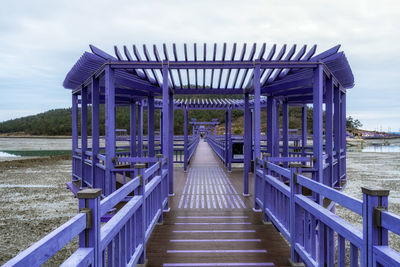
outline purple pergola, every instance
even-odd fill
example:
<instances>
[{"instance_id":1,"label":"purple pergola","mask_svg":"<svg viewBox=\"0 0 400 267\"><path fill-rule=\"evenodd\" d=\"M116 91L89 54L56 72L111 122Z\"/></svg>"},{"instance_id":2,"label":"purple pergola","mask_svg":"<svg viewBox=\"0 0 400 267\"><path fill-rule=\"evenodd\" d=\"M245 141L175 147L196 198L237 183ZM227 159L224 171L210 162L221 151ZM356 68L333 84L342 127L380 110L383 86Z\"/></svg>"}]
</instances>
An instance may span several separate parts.
<instances>
[{"instance_id":1,"label":"purple pergola","mask_svg":"<svg viewBox=\"0 0 400 267\"><path fill-rule=\"evenodd\" d=\"M267 145L266 152L272 157L288 157L288 106L303 106L303 152L306 153L306 105L313 105L313 171L314 179L330 186L340 186L345 177L345 91L353 86L354 80L350 67L343 52L339 52L339 45L315 56L316 45L308 49L303 45L299 50L295 44L290 49L285 45L279 49L274 44L268 51L265 43L260 47L243 45L239 54L237 45L233 44L230 48L225 44L218 51L216 43L209 52L205 43L202 48L194 44L189 55L189 48L185 43L183 51L178 51L176 44L170 50L165 44L160 51L155 44L150 52L145 44L141 52L135 44L131 50L124 46L122 54L116 46L113 56L91 45L91 52L85 52L68 74L64 82L64 87L73 89L73 151L81 151L81 155L87 154L87 129L82 126L81 131L82 145L78 148L77 114L78 106L82 108L81 125L86 125L87 117L87 105L92 104L93 147L91 153L99 155L98 116L98 105L103 102L106 107L106 143L104 156L105 174L105 193L109 194L116 190L110 174L110 170L117 152L115 145L115 106L128 104L131 108L131 140L137 140L140 145L143 139L142 132L143 125L142 114L145 100L148 111L148 157L154 157L154 112L156 104L162 109L162 126L161 150L169 159L173 158L173 111L175 107L186 109L191 108L202 109L211 108L228 109L227 118L232 107L244 109L245 124L244 144L245 180L250 170L250 162L253 145L255 159L261 156L260 128L261 123L260 116L262 104L266 104L267 117ZM174 95L186 95L208 95L212 94L243 95L243 100L218 100L212 101L205 99L174 101ZM132 141L130 145L131 157L142 156L141 146L136 148L136 142ZM173 161L169 160L170 194L173 194ZM280 111L282 109L283 147L279 145ZM323 126L322 119L324 102L326 107L325 144L324 148ZM329 164L327 175L323 176L325 162ZM251 108L253 112L254 120L252 128ZM248 194L247 186L243 194ZM136 126L136 117L140 118ZM93 168L92 175L97 171ZM137 137L134 129L138 130Z\"/></svg>"},{"instance_id":2,"label":"purple pergola","mask_svg":"<svg viewBox=\"0 0 400 267\"><path fill-rule=\"evenodd\" d=\"M316 46L288 47L244 45L239 49L237 45L228 46L224 43L220 48L215 43L211 49L206 45L183 45L183 50L178 50L176 45L158 47L153 44L151 51L144 45L141 51L134 44L131 50L124 46L123 53L116 47L113 56L91 45L91 52L85 52L68 73L63 86L72 90L72 138L73 158L72 183L79 182L84 189L77 192L80 213L8 262L4 266L37 266L42 264L74 238L79 235L79 248L64 262L64 266L102 266L102 262L133 266L146 263L146 243L156 225L163 221L163 212L168 211L169 196L174 195L173 178L174 162L184 163L185 169L199 142L199 134L188 136L188 109L216 109L225 111L225 136L209 135L205 139L230 171L232 160L232 142L242 142L244 147L243 169L244 195L254 195L254 209L261 209L265 223L270 220L291 245L291 264L301 262L309 266L334 266L336 260L338 266L345 266L347 254L353 266L400 266L400 253L388 246L388 230L400 236L400 217L388 211L388 190L373 190L362 187L363 201L353 198L340 191L346 181L346 90L354 86L353 74L344 53L336 46L315 56ZM116 129L116 110L118 106L130 106L130 131L128 137L116 136L126 131ZM363 217L362 231L334 213L336 203ZM244 111L244 136L232 136L231 131L231 112L234 108ZM302 109L301 135L293 136L289 127L289 108L294 106ZM174 109L184 109L184 137L174 136ZM307 145L307 107L313 107L312 146ZM101 104L105 104L105 145L102 144L99 129ZM88 105L92 106L92 145L88 140ZM160 109L161 119L159 139L155 134L155 109ZM254 192L249 192L248 181L254 159ZM209 122L192 121L193 126L207 125L215 128L217 121ZM261 124L266 122L267 130L265 136L261 134ZM120 202L126 203L115 214L111 214ZM267 112L267 121L261 121L262 108ZM148 135L143 137L143 123L147 123ZM148 122L143 121L144 108L148 113ZM184 160L178 159L178 151L183 151ZM185 100L181 95L197 95ZM350 251L346 253L346 242L350 243ZM207 99L202 95L215 95ZM224 98L220 95L237 95ZM334 250L337 242L337 258ZM102 226L100 221L109 221Z\"/></svg>"}]
</instances>

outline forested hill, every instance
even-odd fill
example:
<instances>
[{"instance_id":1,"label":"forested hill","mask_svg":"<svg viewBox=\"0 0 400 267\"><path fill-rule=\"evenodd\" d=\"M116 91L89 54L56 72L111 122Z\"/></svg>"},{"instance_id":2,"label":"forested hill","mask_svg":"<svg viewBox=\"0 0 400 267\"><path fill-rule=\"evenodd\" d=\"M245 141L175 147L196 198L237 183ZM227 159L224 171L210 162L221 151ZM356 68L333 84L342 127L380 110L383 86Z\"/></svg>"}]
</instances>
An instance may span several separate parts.
<instances>
[{"instance_id":1,"label":"forested hill","mask_svg":"<svg viewBox=\"0 0 400 267\"><path fill-rule=\"evenodd\" d=\"M39 135L47 135L51 136L56 135L71 135L71 131L72 127L71 122L72 117L71 108L65 109L58 109L50 110L46 112L35 115L23 117L16 119L6 121L0 123L0 134L16 134Z\"/></svg>"},{"instance_id":2,"label":"forested hill","mask_svg":"<svg viewBox=\"0 0 400 267\"><path fill-rule=\"evenodd\" d=\"M71 108L65 109L56 109L35 115L24 117L3 122L0 123L0 134L14 134L37 135L57 136L58 135L71 135L71 118L72 120ZM188 115L189 119L195 118L199 121L210 121L214 118L217 118L223 126L225 119L225 112L220 110L190 110ZM116 113L117 129L127 129L129 132L129 111L128 107L118 107ZM232 113L232 132L236 134L243 134L243 111L235 110ZM299 108L291 107L289 112L290 120L289 128L300 128L301 111ZM183 134L183 114L182 110L174 110L174 130L175 134ZM104 106L101 106L100 115L100 134L104 136ZM88 113L88 123L89 129L88 134L91 135L91 110L89 106ZM312 111L310 108L308 111L309 130L311 130L312 122ZM156 130L159 130L159 110L155 112ZM144 132L146 135L147 113L144 110ZM266 113L263 109L261 116L262 122L266 122ZM266 123L261 123L262 131L265 131ZM189 132L191 132L191 126L188 124Z\"/></svg>"}]
</instances>

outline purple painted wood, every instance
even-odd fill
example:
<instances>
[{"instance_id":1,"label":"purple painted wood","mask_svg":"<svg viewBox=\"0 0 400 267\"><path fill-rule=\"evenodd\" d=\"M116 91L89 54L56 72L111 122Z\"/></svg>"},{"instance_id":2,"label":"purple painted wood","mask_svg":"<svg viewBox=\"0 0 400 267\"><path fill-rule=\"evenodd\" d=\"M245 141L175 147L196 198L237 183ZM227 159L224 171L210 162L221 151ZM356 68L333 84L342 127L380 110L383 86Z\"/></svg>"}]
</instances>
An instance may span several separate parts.
<instances>
[{"instance_id":1,"label":"purple painted wood","mask_svg":"<svg viewBox=\"0 0 400 267\"><path fill-rule=\"evenodd\" d=\"M317 170L313 175L313 179L323 184L323 158L322 160L323 152L323 128L322 130L323 114L322 108L323 102L323 83L324 79L322 66L320 66L314 70L313 98L313 153L316 160L313 167ZM322 203L322 198L319 198L319 203ZM314 196L318 198L317 194Z\"/></svg>"},{"instance_id":2,"label":"purple painted wood","mask_svg":"<svg viewBox=\"0 0 400 267\"><path fill-rule=\"evenodd\" d=\"M111 170L113 168L113 164L112 160L115 156L116 151L115 148L115 105L114 70L107 66L105 73L105 80L106 112L105 116L106 132L106 160L105 164L106 168L105 178L106 176L105 190L104 194L108 195L115 191L115 176L112 175Z\"/></svg>"},{"instance_id":3,"label":"purple painted wood","mask_svg":"<svg viewBox=\"0 0 400 267\"><path fill-rule=\"evenodd\" d=\"M261 80L260 71L260 65L258 64L257 63L254 69L254 78L253 76L254 82L254 146L255 158L257 158L261 156L260 145L260 137L261 127L260 123L261 119L261 111L260 102L261 98L260 89L260 78Z\"/></svg>"},{"instance_id":4,"label":"purple painted wood","mask_svg":"<svg viewBox=\"0 0 400 267\"><path fill-rule=\"evenodd\" d=\"M75 237L80 233L85 230L86 226L86 214L81 213L75 216L61 226L50 233L27 249L23 251L2 266L39 266L46 262L50 258L61 249Z\"/></svg>"},{"instance_id":5,"label":"purple painted wood","mask_svg":"<svg viewBox=\"0 0 400 267\"><path fill-rule=\"evenodd\" d=\"M99 128L99 92L100 88L98 79L92 78L91 87L91 92L92 114L92 151L91 149L92 155L92 175L91 179L93 188L101 188L104 192L104 188L102 187L103 183L96 174L97 172L97 165L99 162L98 155L100 150L99 148L100 146L99 141L100 143Z\"/></svg>"},{"instance_id":6,"label":"purple painted wood","mask_svg":"<svg viewBox=\"0 0 400 267\"><path fill-rule=\"evenodd\" d=\"M137 134L137 154L139 157L143 157L143 125L143 109L144 111L143 101L140 101L138 107L138 112L137 117L138 115L137 123L138 121L137 129L138 133Z\"/></svg>"},{"instance_id":7,"label":"purple painted wood","mask_svg":"<svg viewBox=\"0 0 400 267\"><path fill-rule=\"evenodd\" d=\"M282 156L284 157L288 157L289 155L289 107L287 102L286 101L283 103L282 110L282 121L283 127L282 125L283 131L283 147ZM284 163L284 167L288 167L288 163Z\"/></svg>"},{"instance_id":8,"label":"purple painted wood","mask_svg":"<svg viewBox=\"0 0 400 267\"><path fill-rule=\"evenodd\" d=\"M184 170L186 173L189 159L188 148L188 135L187 128L188 112L186 108L184 110Z\"/></svg>"},{"instance_id":9,"label":"purple painted wood","mask_svg":"<svg viewBox=\"0 0 400 267\"><path fill-rule=\"evenodd\" d=\"M252 140L251 135L251 126L250 109L248 108L249 102L249 93L245 93L244 96L245 105L244 114L244 129L245 133L244 142L244 174L243 172L244 178L244 190L243 195L248 196L249 194L249 173L251 169L251 144Z\"/></svg>"},{"instance_id":10,"label":"purple painted wood","mask_svg":"<svg viewBox=\"0 0 400 267\"><path fill-rule=\"evenodd\" d=\"M231 172L232 168L232 157L233 153L232 148L233 150L232 141L232 134L231 130L232 120L232 113L231 109L228 109L228 127L227 125L228 131L228 159L227 157L228 165L228 171Z\"/></svg>"},{"instance_id":11,"label":"purple painted wood","mask_svg":"<svg viewBox=\"0 0 400 267\"><path fill-rule=\"evenodd\" d=\"M155 156L154 147L155 141L154 136L155 132L155 119L154 114L155 116L154 101L154 96L152 95L151 94L148 98L148 155L149 157L153 157Z\"/></svg>"},{"instance_id":12,"label":"purple painted wood","mask_svg":"<svg viewBox=\"0 0 400 267\"><path fill-rule=\"evenodd\" d=\"M135 101L132 101L131 105L130 103L130 156L132 157L136 157L137 153L136 144L137 135L136 132L136 119L137 121L136 114L137 106Z\"/></svg>"},{"instance_id":13,"label":"purple painted wood","mask_svg":"<svg viewBox=\"0 0 400 267\"><path fill-rule=\"evenodd\" d=\"M169 194L172 195L174 194L174 189L173 168L174 147L174 138L173 140L174 132L174 120L173 115L174 117L173 100L173 94L169 92L168 99L168 104L169 102L168 111L168 116L167 120L169 125L168 128L169 133L168 146L168 158L168 166L169 186Z\"/></svg>"},{"instance_id":14,"label":"purple painted wood","mask_svg":"<svg viewBox=\"0 0 400 267\"><path fill-rule=\"evenodd\" d=\"M87 144L87 121L88 113L87 109L88 97L88 91L87 87L83 87L81 93L81 170L82 186L85 187L89 184L89 185L93 185L88 182L89 178L92 178L87 176L85 172L86 167L85 158L86 160Z\"/></svg>"},{"instance_id":15,"label":"purple painted wood","mask_svg":"<svg viewBox=\"0 0 400 267\"><path fill-rule=\"evenodd\" d=\"M325 78L326 97L325 104L326 109L325 116L325 152L328 157L325 163L329 164L328 168L324 174L323 183L329 186L334 186L333 176L333 118L333 78Z\"/></svg>"}]
</instances>

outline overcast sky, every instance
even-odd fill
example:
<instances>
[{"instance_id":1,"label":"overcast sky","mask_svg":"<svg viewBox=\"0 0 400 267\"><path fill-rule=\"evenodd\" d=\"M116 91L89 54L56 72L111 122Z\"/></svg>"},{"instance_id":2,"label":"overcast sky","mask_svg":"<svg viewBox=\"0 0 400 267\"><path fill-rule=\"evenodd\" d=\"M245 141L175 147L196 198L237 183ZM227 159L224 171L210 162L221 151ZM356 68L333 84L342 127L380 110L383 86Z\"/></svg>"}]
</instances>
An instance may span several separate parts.
<instances>
[{"instance_id":1,"label":"overcast sky","mask_svg":"<svg viewBox=\"0 0 400 267\"><path fill-rule=\"evenodd\" d=\"M400 86L398 81L400 77L400 1L351 1L347 0L331 1L254 1L244 0L222 1L212 0L190 1L186 0L178 1L49 1L21 1L2 1L0 12L0 121L38 113L52 109L72 106L70 91L63 88L62 83L66 74L83 52L89 50L88 44L92 44L110 53L113 53L113 45L150 44L195 42L222 43L261 43L266 42L269 47L273 44L318 45L317 54L340 43L350 63L355 77L355 87L349 90L347 96L347 115L357 118L363 123L364 128L372 130L378 129L400 131Z\"/></svg>"}]
</instances>

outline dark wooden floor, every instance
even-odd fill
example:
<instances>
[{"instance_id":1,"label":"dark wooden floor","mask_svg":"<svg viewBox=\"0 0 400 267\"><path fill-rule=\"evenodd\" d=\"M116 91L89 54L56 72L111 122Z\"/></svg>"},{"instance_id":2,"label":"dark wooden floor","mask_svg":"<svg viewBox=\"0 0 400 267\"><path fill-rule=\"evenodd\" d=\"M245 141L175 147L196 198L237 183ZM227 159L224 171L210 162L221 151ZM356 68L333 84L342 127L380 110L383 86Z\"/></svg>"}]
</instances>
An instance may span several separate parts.
<instances>
[{"instance_id":1,"label":"dark wooden floor","mask_svg":"<svg viewBox=\"0 0 400 267\"><path fill-rule=\"evenodd\" d=\"M288 266L288 259L290 255L290 248L284 239L271 224L265 226L262 222L260 213L253 212L253 197L243 197L243 172L239 169L235 169L230 173L222 166L207 143L200 141L187 173L184 173L182 168L174 168L174 186L175 196L170 198L171 211L164 214L164 224L156 227L147 245L147 252L148 266ZM250 180L250 192L252 192L252 180Z\"/></svg>"}]
</instances>

